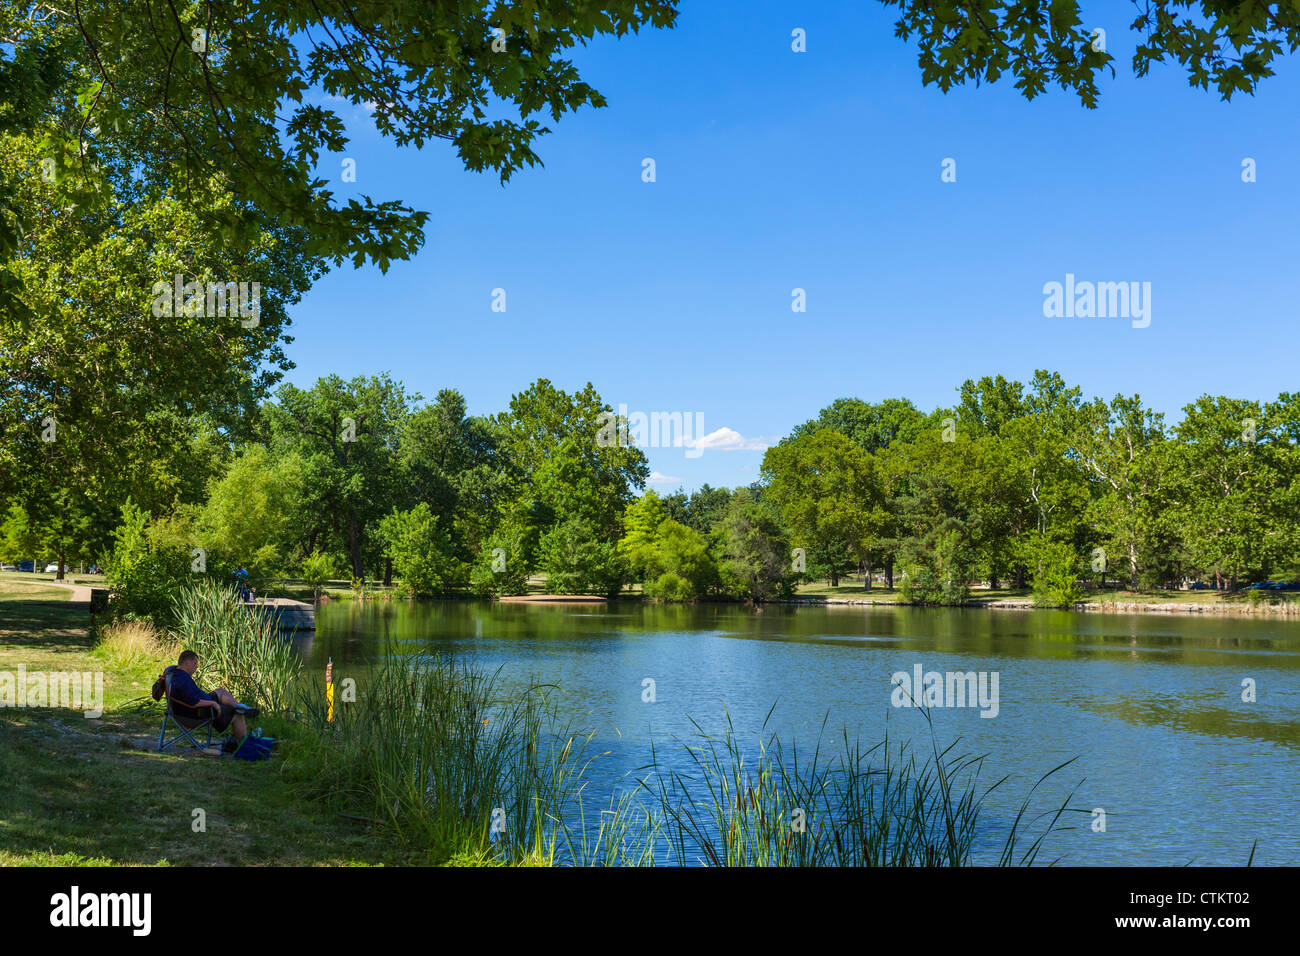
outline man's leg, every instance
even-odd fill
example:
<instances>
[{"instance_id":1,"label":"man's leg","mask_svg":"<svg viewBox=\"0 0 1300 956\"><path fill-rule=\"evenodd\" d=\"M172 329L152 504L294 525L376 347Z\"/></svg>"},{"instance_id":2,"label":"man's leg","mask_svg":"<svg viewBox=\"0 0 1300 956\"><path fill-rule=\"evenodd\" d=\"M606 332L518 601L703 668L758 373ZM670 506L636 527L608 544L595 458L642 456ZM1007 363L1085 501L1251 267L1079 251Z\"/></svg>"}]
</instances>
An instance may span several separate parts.
<instances>
[{"instance_id":1,"label":"man's leg","mask_svg":"<svg viewBox=\"0 0 1300 956\"><path fill-rule=\"evenodd\" d=\"M218 702L222 704L237 708L247 706L240 704L224 687L219 687L214 691L214 695Z\"/></svg>"}]
</instances>

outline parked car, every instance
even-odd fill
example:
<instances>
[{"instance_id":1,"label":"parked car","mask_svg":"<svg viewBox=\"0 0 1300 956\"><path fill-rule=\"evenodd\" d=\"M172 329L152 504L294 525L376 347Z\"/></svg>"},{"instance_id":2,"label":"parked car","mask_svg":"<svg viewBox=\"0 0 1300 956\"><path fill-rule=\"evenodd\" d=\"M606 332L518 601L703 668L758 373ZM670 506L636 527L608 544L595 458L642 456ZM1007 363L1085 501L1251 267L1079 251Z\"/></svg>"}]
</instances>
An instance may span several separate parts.
<instances>
[{"instance_id":1,"label":"parked car","mask_svg":"<svg viewBox=\"0 0 1300 956\"><path fill-rule=\"evenodd\" d=\"M17 570L24 572L30 572L34 571L34 561L30 560L19 561Z\"/></svg>"},{"instance_id":2,"label":"parked car","mask_svg":"<svg viewBox=\"0 0 1300 956\"><path fill-rule=\"evenodd\" d=\"M59 569L58 563L49 563L44 568L44 572L49 573L57 573Z\"/></svg>"},{"instance_id":3,"label":"parked car","mask_svg":"<svg viewBox=\"0 0 1300 956\"><path fill-rule=\"evenodd\" d=\"M1188 586L1190 590L1202 590L1209 589L1207 585L1201 582L1195 582Z\"/></svg>"},{"instance_id":4,"label":"parked car","mask_svg":"<svg viewBox=\"0 0 1300 956\"><path fill-rule=\"evenodd\" d=\"M15 571L18 569L14 564L0 564L0 571Z\"/></svg>"}]
</instances>

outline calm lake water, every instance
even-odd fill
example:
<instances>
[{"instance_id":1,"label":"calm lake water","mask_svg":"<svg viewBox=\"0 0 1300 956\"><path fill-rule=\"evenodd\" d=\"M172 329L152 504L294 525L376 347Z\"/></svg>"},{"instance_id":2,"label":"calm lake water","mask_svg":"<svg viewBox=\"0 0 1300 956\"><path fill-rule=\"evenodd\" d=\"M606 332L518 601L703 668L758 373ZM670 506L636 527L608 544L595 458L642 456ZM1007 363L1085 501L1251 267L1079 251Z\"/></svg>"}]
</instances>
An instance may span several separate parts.
<instances>
[{"instance_id":1,"label":"calm lake water","mask_svg":"<svg viewBox=\"0 0 1300 956\"><path fill-rule=\"evenodd\" d=\"M728 712L738 737L753 740L764 724L801 748L816 741L825 721L829 743L841 740L843 727L869 745L888 735L930 749L930 732L919 710L891 705L891 675L899 671L984 672L998 677L997 717L981 717L979 707L933 709L936 735L944 746L959 737L958 751L987 755L981 780L1010 777L990 798L981 820L999 834L1041 775L1074 756L1077 761L1048 780L1033 807L1046 810L1077 788L1071 807L1106 811L1106 832L1093 832L1090 813L1071 815L1070 830L1052 835L1042 858L1071 864L1244 865L1257 839L1256 864L1300 864L1300 624L1262 619L999 610L932 610L855 607L769 607L760 613L734 606L533 606L463 602L344 602L320 607L316 635L302 645L312 667L334 657L337 677L392 645L404 653L448 652L496 669L509 681L538 680L558 686L562 714L595 732L592 752L609 751L591 774L597 804L630 782L628 775L647 762L650 741L670 756L699 731L722 733ZM1243 679L1255 681L1257 702L1242 702ZM643 681L654 680L656 702L643 702Z\"/></svg>"}]
</instances>

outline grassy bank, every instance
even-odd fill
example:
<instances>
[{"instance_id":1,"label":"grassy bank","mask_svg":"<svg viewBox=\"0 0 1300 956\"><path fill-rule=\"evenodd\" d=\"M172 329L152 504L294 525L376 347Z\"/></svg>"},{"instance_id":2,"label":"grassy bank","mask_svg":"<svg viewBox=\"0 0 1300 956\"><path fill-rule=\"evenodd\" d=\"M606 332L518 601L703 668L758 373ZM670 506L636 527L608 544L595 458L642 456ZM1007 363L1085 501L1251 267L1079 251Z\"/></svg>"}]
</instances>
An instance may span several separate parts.
<instances>
[{"instance_id":1,"label":"grassy bank","mask_svg":"<svg viewBox=\"0 0 1300 956\"><path fill-rule=\"evenodd\" d=\"M104 672L104 716L93 720L73 711L48 708L0 709L0 865L138 865L142 864L337 865L420 862L376 832L299 795L286 781L277 762L254 764L214 757L154 752L162 709L151 702L141 707L158 670L156 663L125 666L108 662L91 644L86 606L66 603L67 591L35 596L29 588L7 582L0 584L0 670ZM196 808L206 811L206 832L193 831Z\"/></svg>"}]
</instances>

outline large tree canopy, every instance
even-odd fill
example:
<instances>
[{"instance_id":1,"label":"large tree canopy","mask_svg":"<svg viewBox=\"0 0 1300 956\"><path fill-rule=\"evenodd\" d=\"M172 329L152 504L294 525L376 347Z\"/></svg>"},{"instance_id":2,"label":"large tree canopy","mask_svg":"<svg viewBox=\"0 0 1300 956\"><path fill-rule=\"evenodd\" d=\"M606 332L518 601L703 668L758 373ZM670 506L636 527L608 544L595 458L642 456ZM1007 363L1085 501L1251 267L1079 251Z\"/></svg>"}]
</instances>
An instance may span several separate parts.
<instances>
[{"instance_id":1,"label":"large tree canopy","mask_svg":"<svg viewBox=\"0 0 1300 956\"><path fill-rule=\"evenodd\" d=\"M564 113L606 103L566 57L571 49L601 34L621 35L644 26L671 27L676 19L675 0L463 0L453 3L424 0L77 0L64 4L2 0L0 9L0 122L60 121L46 146L75 179L96 161L111 171L116 188L185 193L190 182L228 175L239 207L310 231L313 254L387 266L392 259L406 259L420 246L427 215L396 200L351 199L340 205L315 168L324 153L341 153L348 143L344 122L329 102L369 109L379 131L400 146L447 140L469 170L497 172L504 182L519 168L539 163L534 141L549 130L537 118L558 120ZM248 227L239 214L214 210L211 223L225 231Z\"/></svg>"}]
</instances>

